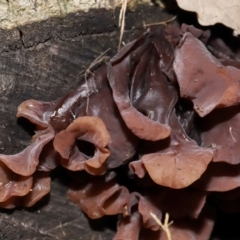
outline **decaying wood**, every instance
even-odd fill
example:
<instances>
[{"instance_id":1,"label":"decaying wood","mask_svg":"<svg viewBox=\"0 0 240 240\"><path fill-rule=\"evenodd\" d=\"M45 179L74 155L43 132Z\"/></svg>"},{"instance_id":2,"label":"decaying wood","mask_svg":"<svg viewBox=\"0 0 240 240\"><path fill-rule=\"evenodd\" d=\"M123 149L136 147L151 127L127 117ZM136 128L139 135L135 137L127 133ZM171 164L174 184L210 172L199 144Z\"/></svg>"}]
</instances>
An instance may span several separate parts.
<instances>
[{"instance_id":1,"label":"decaying wood","mask_svg":"<svg viewBox=\"0 0 240 240\"><path fill-rule=\"evenodd\" d=\"M113 10L95 9L88 12L82 12L72 13L63 18L51 18L42 22L26 25L10 30L0 30L0 128L1 132L0 143L0 152L6 154L18 153L28 145L33 130L26 121L21 120L17 121L15 116L18 105L25 100L34 98L38 100L49 101L55 100L84 81L84 77L80 74L87 70L93 61L105 51L110 48L106 55L111 56L116 53L119 39L118 19L120 9ZM79 208L68 201L66 196L67 182L64 178L63 170L59 169L55 173L52 185L52 190L49 199L30 210L17 209L9 211L1 210L0 219L0 239L74 239L112 239L113 231L105 227L108 220L90 221L91 225ZM143 21L150 23L164 21L173 17L163 12L160 8L148 5L138 7L132 12L126 13L124 40L126 42L135 37L143 28ZM100 226L97 231L94 226Z\"/></svg>"}]
</instances>

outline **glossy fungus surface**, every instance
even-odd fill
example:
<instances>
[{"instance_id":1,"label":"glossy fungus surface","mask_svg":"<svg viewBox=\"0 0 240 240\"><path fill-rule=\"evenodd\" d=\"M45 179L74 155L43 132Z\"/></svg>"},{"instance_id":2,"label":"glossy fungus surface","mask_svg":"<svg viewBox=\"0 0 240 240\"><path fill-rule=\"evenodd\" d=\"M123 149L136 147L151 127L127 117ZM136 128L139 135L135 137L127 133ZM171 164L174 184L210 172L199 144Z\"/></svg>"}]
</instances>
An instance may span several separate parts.
<instances>
[{"instance_id":1,"label":"glossy fungus surface","mask_svg":"<svg viewBox=\"0 0 240 240\"><path fill-rule=\"evenodd\" d=\"M108 215L118 215L117 231L114 240L127 239L131 240L146 239L166 240L167 236L152 216L152 213L162 222L167 213L174 222L169 228L173 240L208 240L214 224L214 209L209 206L209 202L227 212L239 211L240 183L239 78L240 74L238 56L220 39L212 36L210 31L204 31L184 24L180 27L177 23L170 25L147 29L140 37L125 45L109 62L98 69L78 87L57 100L50 102L43 102L35 100L27 100L18 107L17 117L23 117L35 125L35 133L28 147L20 153L13 155L0 155L0 208L29 207L33 205L50 191L51 183L50 172L58 166L65 168L72 180L68 192L69 199L81 208L89 218L96 219Z\"/></svg>"}]
</instances>

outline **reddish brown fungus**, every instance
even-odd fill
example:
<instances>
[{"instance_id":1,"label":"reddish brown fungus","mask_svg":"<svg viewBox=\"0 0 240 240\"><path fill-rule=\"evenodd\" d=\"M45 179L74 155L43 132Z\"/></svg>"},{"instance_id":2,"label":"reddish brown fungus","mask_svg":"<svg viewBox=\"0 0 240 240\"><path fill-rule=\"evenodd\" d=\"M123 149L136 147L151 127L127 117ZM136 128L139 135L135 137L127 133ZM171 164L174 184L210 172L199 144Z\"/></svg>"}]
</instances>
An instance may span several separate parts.
<instances>
[{"instance_id":1,"label":"reddish brown fungus","mask_svg":"<svg viewBox=\"0 0 240 240\"><path fill-rule=\"evenodd\" d=\"M240 154L240 133L238 129L239 122L240 118L240 106L230 107L221 109L217 109L205 117L201 122L200 128L202 140L202 147L210 147L214 150L214 155L213 162L226 162L230 164L239 164L240 162L239 158Z\"/></svg>"},{"instance_id":2,"label":"reddish brown fungus","mask_svg":"<svg viewBox=\"0 0 240 240\"><path fill-rule=\"evenodd\" d=\"M44 115L44 111L48 108L49 104L48 103L40 102L33 100L29 100L22 103L18 108L17 117L23 117L29 120L31 123L36 124L36 130L35 134L32 138L32 142L26 149L19 153L14 155L4 155L0 154L0 161L2 162L15 173L25 176L29 176L33 174L36 170L37 166L39 162L39 156L43 148L47 143L53 139L54 133L52 128L45 119Z\"/></svg>"},{"instance_id":3,"label":"reddish brown fungus","mask_svg":"<svg viewBox=\"0 0 240 240\"><path fill-rule=\"evenodd\" d=\"M164 119L160 122L152 120L150 109L145 113L145 117L133 104L141 97L143 92L150 91L155 89L150 87L149 76L153 78L157 78L157 73L151 71L151 67L148 66L149 61L156 56L158 56L157 62L152 62L152 65L159 64L162 69L168 68L168 64L171 63L168 51L172 51L171 46L165 38L161 31L158 32L155 32L155 35L147 32L144 36L126 45L110 62L108 69L108 79L113 92L113 98L123 119L130 130L137 136L142 139L151 140L155 141L156 140L163 139L169 136L171 131L167 121ZM162 44L166 45L164 50L158 48L159 38L161 39ZM159 104L168 104L162 102L159 98ZM159 67L157 67L158 73L160 72ZM129 90L129 85L131 86Z\"/></svg>"},{"instance_id":4,"label":"reddish brown fungus","mask_svg":"<svg viewBox=\"0 0 240 240\"><path fill-rule=\"evenodd\" d=\"M201 117L205 116L215 108L230 106L238 104L240 100L239 95L239 83L238 76L240 72L237 68L222 65L222 63L210 53L201 41L197 39L190 33L185 33L175 51L175 58L173 66L175 71L180 88L181 97L187 98L193 101L195 110ZM189 56L198 56L198 61L194 60ZM217 89L217 91L212 91L213 89ZM200 61L202 65L198 65Z\"/></svg>"},{"instance_id":5,"label":"reddish brown fungus","mask_svg":"<svg viewBox=\"0 0 240 240\"><path fill-rule=\"evenodd\" d=\"M214 220L215 216L214 211L210 208L205 208L200 217L197 219L184 218L182 219L176 220L169 228L171 235L172 239L185 240L189 239L190 240L196 239L200 240L204 240L209 239L209 237L212 231L214 224ZM160 239L158 240L168 240L167 236L166 235L162 230Z\"/></svg>"},{"instance_id":6,"label":"reddish brown fungus","mask_svg":"<svg viewBox=\"0 0 240 240\"><path fill-rule=\"evenodd\" d=\"M23 193L17 195L16 193L14 196L13 191L11 197L4 201L5 202L0 202L0 207L5 208L12 208L20 206L23 207L30 207L34 205L37 202L44 196L50 192L50 186L51 180L47 173L39 172L35 172L28 184L26 181L21 184L24 184L25 190ZM18 186L19 190L20 189L24 187ZM15 185L17 185L16 182Z\"/></svg>"},{"instance_id":7,"label":"reddish brown fungus","mask_svg":"<svg viewBox=\"0 0 240 240\"><path fill-rule=\"evenodd\" d=\"M133 240L143 239L164 240L168 238L159 225L167 212L175 222L169 227L172 239L191 239L208 240L214 224L214 215L208 207L208 197L212 203L225 211L240 211L239 200L240 175L239 148L239 82L239 55L218 38L213 38L209 31L203 31L187 25L180 26L176 23L170 26L148 29L141 37L128 44L116 55L111 59L109 64L101 67L78 87L55 101L43 102L32 100L25 101L19 106L17 117L24 117L35 126L35 133L29 146L17 155L0 155L0 208L13 208L17 206L28 207L33 205L49 192L51 183L50 172L59 165L66 168L72 180L67 196L75 203L91 218L95 219L107 215L119 215L118 229L114 240L126 239ZM198 117L194 110L202 117ZM158 220L154 219L152 212Z\"/></svg>"},{"instance_id":8,"label":"reddish brown fungus","mask_svg":"<svg viewBox=\"0 0 240 240\"><path fill-rule=\"evenodd\" d=\"M188 217L197 219L201 212L205 204L206 200L207 193L204 191L200 191L193 188L186 188L177 190L169 188L160 188L155 192L151 191L144 193L144 198L149 200L147 201L157 208L161 209L163 212L167 212L173 218L177 218ZM157 210L152 211L160 220L161 218L157 214ZM189 198L192 201L188 201Z\"/></svg>"},{"instance_id":9,"label":"reddish brown fungus","mask_svg":"<svg viewBox=\"0 0 240 240\"><path fill-rule=\"evenodd\" d=\"M0 163L0 202L3 202L9 199L10 197L15 196L23 196L27 194L30 190L32 186L33 182L33 180L32 176L25 176L19 175L13 172L9 169L2 163Z\"/></svg>"},{"instance_id":10,"label":"reddish brown fungus","mask_svg":"<svg viewBox=\"0 0 240 240\"><path fill-rule=\"evenodd\" d=\"M95 175L103 174L106 172L106 168L104 165L104 163L109 155L110 155L109 151L106 147L109 142L110 138L109 134L103 122L100 118L94 117L89 117L80 117L75 120L64 130L58 133L55 137L53 144L55 149L62 156L61 164L65 167L71 170L76 171L85 169L88 172ZM93 158L87 159L78 151L76 144L76 139L80 139L85 141L92 142L96 148Z\"/></svg>"},{"instance_id":11,"label":"reddish brown fungus","mask_svg":"<svg viewBox=\"0 0 240 240\"><path fill-rule=\"evenodd\" d=\"M226 163L222 163L218 162L220 163L211 163L208 168L199 180L194 183L194 186L200 189L207 191L215 191L222 192L231 190L240 186L240 164L236 165L231 165Z\"/></svg>"},{"instance_id":12,"label":"reddish brown fungus","mask_svg":"<svg viewBox=\"0 0 240 240\"><path fill-rule=\"evenodd\" d=\"M135 212L129 216L126 217L120 216L120 218L118 222L117 230L117 234L115 235L114 240L119 240L128 239L135 240L139 240L139 235L141 227L141 215L137 212Z\"/></svg>"},{"instance_id":13,"label":"reddish brown fungus","mask_svg":"<svg viewBox=\"0 0 240 240\"><path fill-rule=\"evenodd\" d=\"M106 183L106 182L98 180L94 180L89 183L78 186L73 188L69 190L68 195L71 200L80 206L80 207L89 217L94 219L99 218L105 215L115 215L122 212L124 206L126 205L129 194L128 190L124 187L118 185L114 180Z\"/></svg>"},{"instance_id":14,"label":"reddish brown fungus","mask_svg":"<svg viewBox=\"0 0 240 240\"><path fill-rule=\"evenodd\" d=\"M169 140L164 144L160 141L153 144L149 143L145 143L144 148L153 152L142 156L141 160L143 164L153 181L160 185L178 189L183 188L188 186L201 177L207 168L208 164L211 162L213 155L212 151L209 149L199 147L197 144L186 135L179 123L174 112L173 112L171 117L170 124L172 128L172 132ZM144 172L144 169L140 171L137 169L139 173ZM162 146L166 146L165 148Z\"/></svg>"}]
</instances>

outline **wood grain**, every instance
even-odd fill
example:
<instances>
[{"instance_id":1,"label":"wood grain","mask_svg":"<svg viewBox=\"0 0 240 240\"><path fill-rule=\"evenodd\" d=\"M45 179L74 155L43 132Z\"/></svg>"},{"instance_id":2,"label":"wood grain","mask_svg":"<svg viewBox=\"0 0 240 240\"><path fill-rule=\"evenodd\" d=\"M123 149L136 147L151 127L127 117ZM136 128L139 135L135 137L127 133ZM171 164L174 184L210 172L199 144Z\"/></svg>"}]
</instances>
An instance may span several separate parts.
<instances>
[{"instance_id":1,"label":"wood grain","mask_svg":"<svg viewBox=\"0 0 240 240\"><path fill-rule=\"evenodd\" d=\"M52 18L42 22L27 25L8 31L0 29L0 129L1 133L0 142L0 153L11 154L19 152L27 146L33 133L33 129L28 122L21 120L17 121L15 116L18 105L25 100L30 99L49 101L57 99L81 83L83 79L81 72L87 69L91 62L102 53L110 48L106 55L111 56L117 51L119 32L117 27L118 21L119 9L113 10L98 9L87 12L80 12L68 15L64 18ZM114 232L114 224L117 218L108 218L92 221L88 220L77 206L68 201L66 194L68 180L65 177L64 169L57 169L53 174L53 178L51 194L47 198L32 209L17 209L9 211L1 210L0 217L0 239L69 239L73 240L82 239L102 240L112 239ZM128 12L126 19L126 30L123 41L127 42L142 31L143 21L147 23L163 21L172 17L155 6L146 6L139 6L134 12Z\"/></svg>"}]
</instances>

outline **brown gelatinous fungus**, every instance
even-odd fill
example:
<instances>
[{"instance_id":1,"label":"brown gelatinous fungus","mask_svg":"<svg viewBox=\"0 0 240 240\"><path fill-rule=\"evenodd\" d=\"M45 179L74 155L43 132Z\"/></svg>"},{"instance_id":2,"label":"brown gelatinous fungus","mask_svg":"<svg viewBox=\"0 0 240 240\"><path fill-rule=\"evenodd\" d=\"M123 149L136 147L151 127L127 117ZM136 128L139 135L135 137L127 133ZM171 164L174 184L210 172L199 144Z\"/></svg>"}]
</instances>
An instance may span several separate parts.
<instances>
[{"instance_id":1,"label":"brown gelatinous fungus","mask_svg":"<svg viewBox=\"0 0 240 240\"><path fill-rule=\"evenodd\" d=\"M174 222L169 228L171 235L172 239L182 240L193 239L205 240L209 239L210 236L214 225L215 214L213 209L207 206L203 211L199 217L198 219L184 218L176 220ZM166 236L165 232L162 231L159 240L168 240L167 236Z\"/></svg>"},{"instance_id":2,"label":"brown gelatinous fungus","mask_svg":"<svg viewBox=\"0 0 240 240\"><path fill-rule=\"evenodd\" d=\"M165 188L156 188L156 191L150 191L145 193L144 196L145 199L148 199L148 202L155 206L163 212L168 212L171 217L175 219L184 217L188 217L197 219L199 216L205 204L207 195L206 191L200 191L195 189L191 187L177 190L163 187ZM157 214L157 210L152 211L160 220L161 218ZM187 199L191 199L191 201L187 201ZM178 204L175 204L177 200Z\"/></svg>"},{"instance_id":3,"label":"brown gelatinous fungus","mask_svg":"<svg viewBox=\"0 0 240 240\"><path fill-rule=\"evenodd\" d=\"M150 197L146 196L148 197L141 196L139 200L138 206L138 210L142 217L143 226L152 230L155 231L159 230L159 228L158 224L154 220L151 215L151 212L155 212L154 213L160 220L162 217L162 212L157 203L156 199L151 198L151 194ZM159 198L158 199L159 201Z\"/></svg>"},{"instance_id":4,"label":"brown gelatinous fungus","mask_svg":"<svg viewBox=\"0 0 240 240\"><path fill-rule=\"evenodd\" d=\"M147 154L142 156L141 160L148 173L154 182L160 185L169 187L177 189L187 187L200 178L207 168L213 157L213 153L211 149L202 148L197 145L195 141L191 140L185 133L180 124L174 112L173 112L170 118L170 125L172 129L169 146L162 148L161 142L156 142L156 145L148 145L148 150L152 148L154 153Z\"/></svg>"},{"instance_id":5,"label":"brown gelatinous fungus","mask_svg":"<svg viewBox=\"0 0 240 240\"><path fill-rule=\"evenodd\" d=\"M145 155L142 160L149 174L153 181L160 185L178 189L186 187L190 185L195 181L200 178L207 168L208 163L211 161L211 152L200 153L199 149L196 145L194 150L193 145L191 151L187 152L188 148L180 148L173 149L166 153L156 153ZM194 154L198 154L196 159ZM189 171L192 174L188 175ZM180 152L183 151L184 153Z\"/></svg>"},{"instance_id":6,"label":"brown gelatinous fungus","mask_svg":"<svg viewBox=\"0 0 240 240\"><path fill-rule=\"evenodd\" d=\"M239 118L240 106L231 106L239 104L239 84L238 77L240 70L226 65L239 66L239 55L231 50L225 43L218 39L213 40L209 31L203 31L187 25L180 26L176 23L169 27L150 28L141 37L126 45L108 64L101 67L80 86L53 102L43 102L32 100L25 101L19 106L17 117L24 117L34 124L36 132L30 145L18 154L7 156L0 153L0 207L13 208L17 206L30 207L49 192L51 185L50 172L59 165L68 169L68 173L73 179L67 196L82 209L89 217L94 219L109 215L119 215L118 229L114 239L147 240L164 240L168 238L159 224L167 212L174 223L168 227L173 240L199 239L204 240L209 238L214 223L212 211L207 207L207 198L211 198L214 204L225 211L240 210L240 166L239 157L240 153ZM231 203L233 207L226 206Z\"/></svg>"},{"instance_id":7,"label":"brown gelatinous fungus","mask_svg":"<svg viewBox=\"0 0 240 240\"><path fill-rule=\"evenodd\" d=\"M30 190L32 186L33 182L33 180L32 176L22 176L17 174L13 172L2 163L0 163L0 203L4 202L13 196L23 196L27 194Z\"/></svg>"},{"instance_id":8,"label":"brown gelatinous fungus","mask_svg":"<svg viewBox=\"0 0 240 240\"><path fill-rule=\"evenodd\" d=\"M188 25L183 23L181 26L181 32L184 33L188 32L192 34L193 36L201 41L205 44L207 44L211 35L211 34L210 30L206 30L204 31L200 29L195 28L193 25Z\"/></svg>"},{"instance_id":9,"label":"brown gelatinous fungus","mask_svg":"<svg viewBox=\"0 0 240 240\"><path fill-rule=\"evenodd\" d=\"M53 104L46 110L45 115L48 116L48 122L54 129L56 133L66 129L76 118L86 116L92 116L100 118L105 124L110 136L110 140L108 144L108 148L110 151L110 155L107 160L106 163L107 168L116 168L132 158L136 151L137 144L139 143L139 139L128 129L121 117L121 116L113 99L111 89L108 82L107 75L107 67L102 65L87 81L87 82L81 85L76 89L70 92L63 97L51 103ZM52 149L48 149L49 152Z\"/></svg>"},{"instance_id":10,"label":"brown gelatinous fungus","mask_svg":"<svg viewBox=\"0 0 240 240\"><path fill-rule=\"evenodd\" d=\"M154 212L158 218L162 218L162 214L161 207L159 209L159 196L156 197L155 195L150 193L150 194L141 195L140 193L136 192L132 192L129 196L128 201L126 206L126 210L127 211L123 212L123 216L127 219L132 219L128 217L131 216L136 210L140 213L141 217L141 227L148 228L154 231L160 230L158 225L154 220L151 215L151 212Z\"/></svg>"},{"instance_id":11,"label":"brown gelatinous fungus","mask_svg":"<svg viewBox=\"0 0 240 240\"><path fill-rule=\"evenodd\" d=\"M90 218L94 219L99 218L105 215L115 215L120 213L123 211L123 207L126 205L129 194L128 189L118 184L113 180L109 182L105 182L99 178L88 183L80 185L74 186L74 183L68 192L68 196L70 200L77 204Z\"/></svg>"},{"instance_id":12,"label":"brown gelatinous fungus","mask_svg":"<svg viewBox=\"0 0 240 240\"><path fill-rule=\"evenodd\" d=\"M5 208L9 208L9 209L20 206L23 207L30 207L32 206L50 192L51 184L51 178L50 178L48 173L40 172L35 172L32 178L31 179L31 184L27 191L24 195L13 195L5 201L4 202L0 202L0 207ZM25 182L25 187L27 187L26 183Z\"/></svg>"},{"instance_id":13,"label":"brown gelatinous fungus","mask_svg":"<svg viewBox=\"0 0 240 240\"><path fill-rule=\"evenodd\" d=\"M224 40L218 37L214 37L216 38L212 38L208 41L208 45L207 46L210 52L217 58L226 66L233 66L239 68L239 53L238 51L234 51L231 46L228 46L224 41Z\"/></svg>"},{"instance_id":14,"label":"brown gelatinous fungus","mask_svg":"<svg viewBox=\"0 0 240 240\"><path fill-rule=\"evenodd\" d=\"M148 109L149 117L157 122L163 122L168 124L172 129L170 137L162 141L143 143L143 155L139 162L130 162L130 167L139 177L143 177L147 170L147 172L156 184L173 188L183 188L190 185L199 178L206 169L213 156L212 150L199 147L196 143L187 136L179 122L175 114L174 107L176 103L177 95L176 89L172 85L167 82L166 78L162 73L159 67L159 56L153 50L150 57L148 66L144 72L148 79L145 85L145 89L141 91L141 95L134 101L134 106L142 112L146 109ZM144 62L147 53L145 53L142 58ZM145 148L147 152L153 152L149 154L144 154ZM136 78L140 80L143 73Z\"/></svg>"},{"instance_id":15,"label":"brown gelatinous fungus","mask_svg":"<svg viewBox=\"0 0 240 240\"><path fill-rule=\"evenodd\" d=\"M239 164L240 162L239 158L240 154L240 134L239 130L240 112L240 106L235 106L231 107L225 108L215 110L208 115L202 119L200 127L201 138L203 147L210 147L214 150L214 155L213 162L225 162L231 164Z\"/></svg>"},{"instance_id":16,"label":"brown gelatinous fungus","mask_svg":"<svg viewBox=\"0 0 240 240\"><path fill-rule=\"evenodd\" d=\"M128 239L135 240L139 240L139 236L141 228L141 216L137 211L135 212L129 216L126 217L120 216L120 218L118 222L117 231L117 233L113 239L114 240L119 240Z\"/></svg>"},{"instance_id":17,"label":"brown gelatinous fungus","mask_svg":"<svg viewBox=\"0 0 240 240\"><path fill-rule=\"evenodd\" d=\"M108 79L112 90L113 98L118 108L120 113L128 128L137 136L142 139L150 140L154 141L168 137L170 134L171 130L167 122L159 122L152 120L150 116L145 116L138 110L134 107L134 103L141 95L145 91L144 86L146 83L148 88L148 77L152 74L156 74L150 72L148 68L148 62L152 59L151 55L158 56L157 62L152 64L158 64L164 72L171 66L171 60L172 60L170 52L173 51L171 44L168 42L163 33L163 29L161 28L153 34L151 32L147 32L140 38L124 46L120 52L112 58L108 66ZM159 47L159 42L165 46L160 48ZM158 75L154 77L157 78Z\"/></svg>"},{"instance_id":18,"label":"brown gelatinous fungus","mask_svg":"<svg viewBox=\"0 0 240 240\"><path fill-rule=\"evenodd\" d=\"M192 34L187 32L183 36L175 51L175 57L173 66L180 88L181 97L190 99L193 102L195 111L202 117L206 116L209 113L216 108L225 107L239 104L240 100L239 91L239 78L240 70L234 67L229 66L225 66L207 50L206 46L199 40L195 38ZM193 60L193 56L197 56L198 60Z\"/></svg>"},{"instance_id":19,"label":"brown gelatinous fungus","mask_svg":"<svg viewBox=\"0 0 240 240\"><path fill-rule=\"evenodd\" d=\"M37 167L37 171L49 172L53 170L60 164L60 160L61 158L58 152L56 152L53 146L53 142L52 140L47 144L45 145L39 157L39 163Z\"/></svg>"},{"instance_id":20,"label":"brown gelatinous fungus","mask_svg":"<svg viewBox=\"0 0 240 240\"><path fill-rule=\"evenodd\" d=\"M53 139L54 133L53 129L44 118L44 111L49 107L49 103L40 102L33 100L29 100L22 103L18 108L17 117L23 117L27 119L32 123L36 125L36 129L35 134L32 138L31 144L25 149L21 152L17 154L13 155L6 155L0 154L0 161L2 162L15 173L25 176L29 176L33 174L36 170L37 166L39 163L39 157L41 152L45 145Z\"/></svg>"},{"instance_id":21,"label":"brown gelatinous fungus","mask_svg":"<svg viewBox=\"0 0 240 240\"><path fill-rule=\"evenodd\" d=\"M134 161L129 163L129 167L131 171L132 169L132 173L133 171L139 178L143 178L147 172L147 171L142 161L143 160L137 160L139 161Z\"/></svg>"},{"instance_id":22,"label":"brown gelatinous fungus","mask_svg":"<svg viewBox=\"0 0 240 240\"><path fill-rule=\"evenodd\" d=\"M51 186L51 178L50 178L48 173L42 172L35 172L35 173L33 176L33 185L30 192L25 196L24 197L21 202L21 206L27 207L31 207L32 206L50 192Z\"/></svg>"},{"instance_id":23,"label":"brown gelatinous fungus","mask_svg":"<svg viewBox=\"0 0 240 240\"><path fill-rule=\"evenodd\" d=\"M128 212L130 212L130 206L134 206L138 202L138 210L142 215L144 227L149 228L153 230L157 230L158 228L156 224L152 219L149 212L153 212L160 220L162 217L162 212L166 212L170 214L171 217L176 218L188 217L193 218L198 218L205 204L207 195L206 191L200 191L196 189L192 188L186 188L177 190L169 188L155 186L154 190L150 191L146 191L142 194L138 193L132 193L129 199L131 201L133 197L132 195L134 194L137 200L137 201L130 203L128 201ZM191 201L186 201L186 199L191 199ZM175 203L177 199L178 204Z\"/></svg>"},{"instance_id":24,"label":"brown gelatinous fungus","mask_svg":"<svg viewBox=\"0 0 240 240\"><path fill-rule=\"evenodd\" d=\"M189 239L189 236L196 236L192 239L198 239L197 236L205 236L200 239L208 239L213 227L213 210L207 207L203 207L205 203L205 198L206 194L200 193L204 197L202 203L198 207L197 213L193 219L192 211L194 204L190 207L192 210L188 210L188 203L185 199L193 199L194 203L200 202L196 199L199 197L197 190L191 189L178 190L163 188L160 191L146 192L144 197L137 193L131 193L129 197L128 208L128 214L125 216L120 216L118 224L118 230L114 239L124 239L123 237L129 232L132 237L127 239L168 239L156 220L151 216L154 215L160 222L162 218L162 211L166 212L168 208L175 216L174 221L169 230L174 239L178 239L178 233L182 240ZM180 197L180 201L176 206L176 200ZM144 228L151 229L151 231L146 231ZM172 194L168 195L168 191L172 191ZM192 198L196 192L198 196ZM175 209L170 209L173 205ZM134 209L132 212L130 208Z\"/></svg>"},{"instance_id":25,"label":"brown gelatinous fungus","mask_svg":"<svg viewBox=\"0 0 240 240\"><path fill-rule=\"evenodd\" d=\"M70 170L75 171L82 170L84 169L91 174L96 175L100 175L106 173L106 168L104 164L110 153L106 147L109 143L110 137L105 125L101 119L96 117L90 117L86 116L84 117L80 117L75 120L64 130L56 134L53 144L55 149L62 157L61 162L62 165ZM81 140L89 142L95 145L95 149L94 156L88 158L82 154L78 149L76 144L76 140Z\"/></svg>"},{"instance_id":26,"label":"brown gelatinous fungus","mask_svg":"<svg viewBox=\"0 0 240 240\"><path fill-rule=\"evenodd\" d=\"M211 163L208 168L199 180L194 183L194 187L195 187L202 190L209 191L215 191L222 192L227 191L240 187L240 164L236 165L233 165L222 162L217 162L219 163Z\"/></svg>"}]
</instances>

